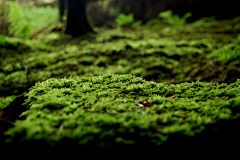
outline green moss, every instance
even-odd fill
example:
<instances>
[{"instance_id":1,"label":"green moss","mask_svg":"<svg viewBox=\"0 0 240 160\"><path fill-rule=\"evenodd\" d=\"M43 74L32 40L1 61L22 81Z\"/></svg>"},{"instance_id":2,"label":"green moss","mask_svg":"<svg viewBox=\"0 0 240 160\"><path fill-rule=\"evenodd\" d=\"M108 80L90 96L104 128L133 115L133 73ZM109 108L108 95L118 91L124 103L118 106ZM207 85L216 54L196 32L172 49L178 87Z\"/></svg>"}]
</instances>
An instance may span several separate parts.
<instances>
[{"instance_id":1,"label":"green moss","mask_svg":"<svg viewBox=\"0 0 240 160\"><path fill-rule=\"evenodd\" d=\"M178 83L200 79L208 82L212 81L232 83L238 76L239 71L238 42L235 38L240 34L233 28L229 26L238 26L238 21L232 20L215 21L207 19L190 24L178 25L162 25L161 29L154 30L139 28L133 30L129 29L120 30L120 29L105 30L95 35L86 35L85 37L73 38L56 33L51 33L48 35L37 36L37 39L28 40L6 37L0 42L4 48L0 50L5 55L1 57L1 65L0 72L3 77L1 77L1 86L0 91L10 95L15 88L26 88L25 84L20 84L10 79L4 79L7 75L16 72L28 70L28 77L32 77L28 80L29 86L40 80L38 74L42 76L45 71L47 76L41 80L53 77L58 78L68 77L74 75L81 77L90 76L95 76L107 73L118 74L125 74L132 73L136 76L144 76L146 80L152 80L158 82ZM227 71L235 67L236 76L234 80L225 79ZM227 34L230 29L233 34ZM230 45L225 48L223 47L230 43Z\"/></svg>"},{"instance_id":2,"label":"green moss","mask_svg":"<svg viewBox=\"0 0 240 160\"><path fill-rule=\"evenodd\" d=\"M236 62L239 63L240 55L240 40L238 40L232 43L227 45L220 49L215 51L208 55L208 57L217 57L219 61L220 60L222 64L227 64Z\"/></svg>"},{"instance_id":3,"label":"green moss","mask_svg":"<svg viewBox=\"0 0 240 160\"><path fill-rule=\"evenodd\" d=\"M237 79L237 81L235 83L240 86L240 79Z\"/></svg>"},{"instance_id":4,"label":"green moss","mask_svg":"<svg viewBox=\"0 0 240 160\"><path fill-rule=\"evenodd\" d=\"M13 95L12 96L4 97L6 98L0 97L0 110L8 106L16 97Z\"/></svg>"},{"instance_id":5,"label":"green moss","mask_svg":"<svg viewBox=\"0 0 240 160\"><path fill-rule=\"evenodd\" d=\"M105 75L90 77L74 77L58 79L54 78L49 79L32 87L27 95L26 105L30 108L20 116L26 116L26 120L19 120L15 122L15 126L6 132L9 137L8 144L11 144L13 151L18 151L20 157L28 158L26 151L38 152L38 146L43 143L40 150L43 154L49 151L53 154L57 153L59 149L65 152L72 150L76 150L78 154L93 153L122 152L128 151L141 150L145 146L150 147L144 151L161 149L164 156L164 150L181 142L185 142L184 146L198 147L199 143L207 145L209 143L215 142L213 135L216 137L222 136L222 142L229 138L230 134L234 128L227 127L221 123L231 122L226 125L234 124L235 121L239 122L240 114L240 94L239 85L236 83L230 85L214 83L206 83L198 81L190 83L173 84L169 85L165 83L157 83L149 81L145 81L142 77L136 77L132 75L121 75L105 74ZM219 131L213 130L221 128ZM238 135L234 133L230 136ZM181 134L181 138L176 138ZM192 140L190 137L196 137Z\"/></svg>"}]
</instances>

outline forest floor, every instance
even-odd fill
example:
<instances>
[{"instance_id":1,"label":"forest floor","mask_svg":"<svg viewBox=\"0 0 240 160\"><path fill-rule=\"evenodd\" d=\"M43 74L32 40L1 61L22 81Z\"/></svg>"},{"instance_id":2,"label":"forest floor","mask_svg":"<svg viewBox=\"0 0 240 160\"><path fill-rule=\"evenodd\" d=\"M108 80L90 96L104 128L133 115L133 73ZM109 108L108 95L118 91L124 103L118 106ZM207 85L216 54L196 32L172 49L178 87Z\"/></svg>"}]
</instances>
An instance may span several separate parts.
<instances>
[{"instance_id":1,"label":"forest floor","mask_svg":"<svg viewBox=\"0 0 240 160\"><path fill-rule=\"evenodd\" d=\"M182 25L164 25L156 29L152 29L144 27L133 28L99 29L96 34L89 34L79 37L72 37L61 32L61 27L53 26L37 34L30 39L23 39L0 36L0 109L6 107L17 95L21 95L37 82L41 82L50 78L60 78L73 76L86 77L105 74L105 73L122 74L127 74L131 73L136 76L142 76L145 80L158 82L175 83L189 82L199 80L204 82L233 83L240 78L240 18L228 20L213 20L210 18L204 18L193 23Z\"/></svg>"}]
</instances>

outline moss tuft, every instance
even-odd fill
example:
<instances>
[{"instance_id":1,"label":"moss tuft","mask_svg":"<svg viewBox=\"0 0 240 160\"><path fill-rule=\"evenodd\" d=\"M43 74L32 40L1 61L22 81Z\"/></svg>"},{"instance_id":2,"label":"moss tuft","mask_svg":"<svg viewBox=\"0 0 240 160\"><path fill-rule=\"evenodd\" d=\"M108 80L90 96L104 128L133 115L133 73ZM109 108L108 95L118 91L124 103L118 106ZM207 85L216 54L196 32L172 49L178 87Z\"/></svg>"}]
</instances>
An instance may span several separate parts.
<instances>
[{"instance_id":1,"label":"moss tuft","mask_svg":"<svg viewBox=\"0 0 240 160\"><path fill-rule=\"evenodd\" d=\"M36 154L40 152L43 155L54 155L55 158L66 153L73 155L101 155L106 157L112 153L123 155L130 153L136 156L140 156L145 153L152 155L159 154L163 156L167 154L169 150L174 151L182 151L186 150L198 153L198 147L213 148L221 148L228 147L232 140L236 141L239 133L235 125L239 122L240 114L239 105L240 94L239 85L236 83L230 85L214 83L206 83L198 81L190 83L174 84L158 83L146 81L141 77L136 77L130 74L124 75L105 74L100 76L90 77L74 77L58 79L54 78L49 79L32 87L27 95L26 103L29 109L20 115L28 117L24 120L19 120L15 122L15 126L7 131L9 148L13 151L18 153L16 158L28 158L30 151ZM141 155L135 153L143 152Z\"/></svg>"}]
</instances>

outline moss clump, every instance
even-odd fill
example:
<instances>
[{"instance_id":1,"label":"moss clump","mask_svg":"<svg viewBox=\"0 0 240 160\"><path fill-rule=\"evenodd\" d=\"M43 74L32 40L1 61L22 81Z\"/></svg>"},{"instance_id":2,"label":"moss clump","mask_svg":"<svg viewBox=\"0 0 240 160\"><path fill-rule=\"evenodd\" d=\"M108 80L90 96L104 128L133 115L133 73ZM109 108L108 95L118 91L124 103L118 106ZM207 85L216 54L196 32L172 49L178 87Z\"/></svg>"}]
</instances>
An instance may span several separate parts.
<instances>
[{"instance_id":1,"label":"moss clump","mask_svg":"<svg viewBox=\"0 0 240 160\"><path fill-rule=\"evenodd\" d=\"M231 63L236 64L240 63L239 62L240 56L240 37L239 40L235 41L236 42L231 43L220 49L215 51L208 55L208 57L215 57L219 58L216 60L221 61L222 64L227 64L227 65Z\"/></svg>"},{"instance_id":2,"label":"moss clump","mask_svg":"<svg viewBox=\"0 0 240 160\"><path fill-rule=\"evenodd\" d=\"M26 116L26 120L19 120L15 122L15 126L9 129L6 133L9 137L7 141L11 152L17 152L18 158L31 158L28 153L31 152L38 154L45 155L61 158L66 152L68 156L78 155L99 156L105 156L113 153L118 154L114 156L129 154L139 156L146 154L152 155L159 154L162 156L167 155L168 151L174 152L178 151L197 152L199 146L211 149L209 152L216 147L222 148L229 147L233 139L235 142L238 132L235 125L239 123L240 111L240 94L239 83L234 83L230 85L225 84L196 82L177 84L178 85L146 81L140 77L136 77L132 75L118 75L108 74L100 76L82 78L74 77L59 79L53 78L37 84L30 89L26 103L29 109L20 116Z\"/></svg>"},{"instance_id":3,"label":"moss clump","mask_svg":"<svg viewBox=\"0 0 240 160\"><path fill-rule=\"evenodd\" d=\"M215 21L211 19L203 19L192 23L181 25L171 25L163 24L156 30L139 27L134 29L117 29L109 30L101 29L98 34L91 34L81 37L74 38L68 35L62 35L56 31L52 32L54 29L50 27L35 38L30 40L24 40L12 37L8 37L0 36L0 57L1 61L0 72L0 96L8 96L14 94L18 95L39 81L44 81L50 78L60 78L74 76L85 77L96 76L108 73L115 74L125 74L132 73L136 76L143 76L147 80L151 80L157 82L178 83L195 81L199 79L206 82L215 81L221 83L232 83L240 78L239 51L239 43L237 39L240 30L239 19ZM17 75L21 75L20 78L11 78ZM233 70L232 74L227 73Z\"/></svg>"}]
</instances>

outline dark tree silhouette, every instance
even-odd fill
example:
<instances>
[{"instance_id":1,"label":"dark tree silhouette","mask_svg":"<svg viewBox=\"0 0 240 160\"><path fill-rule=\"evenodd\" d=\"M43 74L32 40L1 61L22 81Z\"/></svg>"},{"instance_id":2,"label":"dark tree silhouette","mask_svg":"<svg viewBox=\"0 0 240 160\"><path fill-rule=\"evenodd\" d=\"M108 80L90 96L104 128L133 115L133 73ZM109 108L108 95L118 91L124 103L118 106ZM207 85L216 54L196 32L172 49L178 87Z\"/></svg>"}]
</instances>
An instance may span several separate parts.
<instances>
[{"instance_id":1,"label":"dark tree silhouette","mask_svg":"<svg viewBox=\"0 0 240 160\"><path fill-rule=\"evenodd\" d=\"M59 21L62 22L63 22L64 10L65 10L66 2L68 1L64 0L59 0Z\"/></svg>"},{"instance_id":2,"label":"dark tree silhouette","mask_svg":"<svg viewBox=\"0 0 240 160\"><path fill-rule=\"evenodd\" d=\"M74 36L79 36L87 33L88 32L94 32L87 19L86 12L86 4L85 0L68 0L68 4L67 2L68 7L67 24L65 32L66 34L70 34ZM60 0L60 1L64 1L65 0ZM63 2L63 6L64 6L64 2ZM62 13L59 14L63 14L63 11Z\"/></svg>"}]
</instances>

